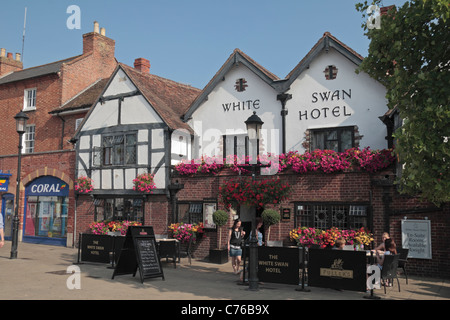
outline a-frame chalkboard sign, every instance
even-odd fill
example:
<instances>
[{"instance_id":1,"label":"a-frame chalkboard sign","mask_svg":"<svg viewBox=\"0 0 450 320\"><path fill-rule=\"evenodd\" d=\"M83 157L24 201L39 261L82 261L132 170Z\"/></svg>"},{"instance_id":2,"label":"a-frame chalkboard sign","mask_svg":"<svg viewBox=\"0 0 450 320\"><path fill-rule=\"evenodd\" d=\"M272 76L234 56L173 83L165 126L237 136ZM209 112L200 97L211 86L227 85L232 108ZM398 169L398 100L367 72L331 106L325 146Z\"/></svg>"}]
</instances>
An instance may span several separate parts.
<instances>
[{"instance_id":1,"label":"a-frame chalkboard sign","mask_svg":"<svg viewBox=\"0 0 450 320\"><path fill-rule=\"evenodd\" d=\"M116 275L122 275L133 274L133 278L136 274L138 268L142 284L146 278L162 277L165 280L159 257L157 252L155 235L151 226L130 226L127 231L125 240L116 266L112 278L113 280Z\"/></svg>"}]
</instances>

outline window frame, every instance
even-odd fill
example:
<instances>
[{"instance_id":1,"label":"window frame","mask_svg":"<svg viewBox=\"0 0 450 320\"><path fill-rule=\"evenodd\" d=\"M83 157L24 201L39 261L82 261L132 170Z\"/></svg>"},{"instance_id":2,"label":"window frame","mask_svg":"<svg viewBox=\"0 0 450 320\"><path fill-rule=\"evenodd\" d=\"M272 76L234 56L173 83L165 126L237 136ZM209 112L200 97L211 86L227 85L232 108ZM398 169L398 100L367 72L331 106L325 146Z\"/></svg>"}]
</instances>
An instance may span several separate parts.
<instances>
[{"instance_id":1,"label":"window frame","mask_svg":"<svg viewBox=\"0 0 450 320\"><path fill-rule=\"evenodd\" d=\"M336 152L344 152L344 151L355 147L356 143L355 142L355 126L344 126L342 127L331 127L325 128L309 129L310 133L310 151L313 151L317 149L324 150L333 150L335 149L325 148L327 142L336 141L338 146ZM351 134L351 147L343 150L342 141L342 133L349 131ZM314 137L318 134L323 134L323 139L322 143L325 149L321 149L317 147L316 139L318 139ZM336 139L327 139L327 133L332 131L336 131Z\"/></svg>"},{"instance_id":2,"label":"window frame","mask_svg":"<svg viewBox=\"0 0 450 320\"><path fill-rule=\"evenodd\" d=\"M27 111L36 110L37 98L37 88L29 88L24 90L24 100L23 111ZM31 105L29 104L30 98L34 103L34 105ZM34 93L34 98L32 95L31 99L29 96L29 93Z\"/></svg>"},{"instance_id":3,"label":"window frame","mask_svg":"<svg viewBox=\"0 0 450 320\"><path fill-rule=\"evenodd\" d=\"M223 157L226 158L227 156L231 156L231 155L239 157L245 157L242 159L244 159L250 155L249 146L249 139L248 134L244 133L240 134L236 134L224 135L222 136L223 140ZM231 154L227 154L228 145L227 140L229 140L232 138L233 140L233 145L232 149L233 153ZM244 154L240 154L239 151L243 149L244 150ZM244 139L243 143L239 144L238 142L242 142ZM258 141L259 143L259 138Z\"/></svg>"},{"instance_id":4,"label":"window frame","mask_svg":"<svg viewBox=\"0 0 450 320\"><path fill-rule=\"evenodd\" d=\"M34 124L27 124L25 133L23 135L22 141L23 149L23 153L25 154L29 154L34 153L35 148L36 136L36 125ZM27 147L27 143L32 143L32 145L31 147ZM29 129L34 127L33 132L29 132ZM30 136L31 135L33 139L28 139Z\"/></svg>"},{"instance_id":5,"label":"window frame","mask_svg":"<svg viewBox=\"0 0 450 320\"><path fill-rule=\"evenodd\" d=\"M102 135L101 140L101 146L93 147L92 152L92 167L96 168L113 167L135 167L138 163L138 135L137 131L129 131L131 132L114 133ZM130 154L128 150L134 150L134 161L130 161ZM128 143L130 135L134 137L132 143ZM107 143L106 139L110 139Z\"/></svg>"},{"instance_id":6,"label":"window frame","mask_svg":"<svg viewBox=\"0 0 450 320\"><path fill-rule=\"evenodd\" d=\"M111 221L137 221L143 224L145 223L145 208L144 210L145 203L144 199L136 197L119 196L117 197L94 198L94 221L104 220ZM132 214L125 215L126 209L131 210ZM119 210L118 207L122 202L122 210ZM102 213L103 219L98 218ZM119 211L123 212L120 216ZM107 208L110 204L109 211ZM103 212L100 211L102 207Z\"/></svg>"},{"instance_id":7,"label":"window frame","mask_svg":"<svg viewBox=\"0 0 450 320\"><path fill-rule=\"evenodd\" d=\"M370 204L366 202L358 202L354 203L348 202L294 202L294 227L310 227L322 229L328 229L332 227L336 227L340 229L360 229L361 227L365 227L371 229L372 225L372 217ZM338 219L337 215L344 213L344 222L340 224L334 222ZM316 221L317 215L326 213L325 218ZM306 213L302 215L301 211L306 211ZM341 213L337 211L341 209Z\"/></svg>"}]
</instances>

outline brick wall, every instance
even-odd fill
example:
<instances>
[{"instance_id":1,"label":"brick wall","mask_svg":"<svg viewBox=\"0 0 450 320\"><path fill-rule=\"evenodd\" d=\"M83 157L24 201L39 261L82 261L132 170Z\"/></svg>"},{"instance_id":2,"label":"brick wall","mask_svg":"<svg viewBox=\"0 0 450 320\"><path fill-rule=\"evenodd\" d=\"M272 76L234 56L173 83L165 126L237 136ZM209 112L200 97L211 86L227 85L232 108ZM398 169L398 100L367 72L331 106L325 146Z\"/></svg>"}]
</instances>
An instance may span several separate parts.
<instances>
[{"instance_id":1,"label":"brick wall","mask_svg":"<svg viewBox=\"0 0 450 320\"><path fill-rule=\"evenodd\" d=\"M69 203L67 229L67 233L73 234L74 230L75 195L73 185L75 180L73 176L75 171L74 167L75 161L75 151L59 151L57 152L48 152L22 156L21 175L20 201L19 203L20 233L23 229L23 220L25 193L25 187L35 179L44 176L53 176L66 182L69 186ZM12 175L8 187L9 192L15 195L17 176L17 156L0 156L0 168L5 172L9 171ZM67 238L70 244L72 239ZM1 197L4 193L0 193Z\"/></svg>"},{"instance_id":2,"label":"brick wall","mask_svg":"<svg viewBox=\"0 0 450 320\"><path fill-rule=\"evenodd\" d=\"M271 227L270 240L283 240L285 244L289 243L289 231L294 228L294 202L362 202L371 203L373 220L369 221L375 238L374 244L378 245L381 241L381 236L384 231L388 231L399 247L401 246L401 220L406 214L411 219L422 219L426 216L431 220L432 234L432 260L414 259L408 259L408 273L424 276L439 276L450 278L450 241L446 234L450 224L450 207L448 203L441 208L434 210L433 205L421 202L418 199L399 195L392 183L392 172L385 171L374 175L364 172L352 172L331 174L313 173L300 175L294 174L281 174L277 176L292 186L293 190L289 199L274 209L289 208L291 215L290 220L281 222ZM215 176L176 177L179 183L184 184L184 189L177 194L178 201L201 201L208 198L217 198L219 186L236 177L235 175L223 174ZM207 257L209 248L218 247L216 231L207 231L206 236L194 249L195 256L199 258ZM231 215L227 226L222 227L222 247L226 246L226 234L228 229L232 224ZM414 214L414 211L428 210L427 212ZM219 210L224 207L219 203Z\"/></svg>"}]
</instances>

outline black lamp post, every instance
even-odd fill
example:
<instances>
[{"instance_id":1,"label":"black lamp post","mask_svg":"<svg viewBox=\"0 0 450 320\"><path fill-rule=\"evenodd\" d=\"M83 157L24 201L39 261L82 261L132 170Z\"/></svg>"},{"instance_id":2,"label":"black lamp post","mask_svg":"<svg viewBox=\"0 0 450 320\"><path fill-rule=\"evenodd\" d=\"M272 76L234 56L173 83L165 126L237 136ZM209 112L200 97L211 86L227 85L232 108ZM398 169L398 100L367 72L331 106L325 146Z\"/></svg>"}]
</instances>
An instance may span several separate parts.
<instances>
[{"instance_id":1,"label":"black lamp post","mask_svg":"<svg viewBox=\"0 0 450 320\"><path fill-rule=\"evenodd\" d=\"M11 250L11 254L10 259L17 259L18 236L19 228L19 217L18 213L19 209L20 185L21 175L21 166L22 144L22 137L26 130L26 124L29 117L25 113L21 111L13 118L16 120L16 130L19 135L18 158L17 178L15 206L15 211L13 220L12 241Z\"/></svg>"},{"instance_id":2,"label":"black lamp post","mask_svg":"<svg viewBox=\"0 0 450 320\"><path fill-rule=\"evenodd\" d=\"M250 239L249 246L249 290L256 291L259 289L257 271L258 253L258 245L256 225L256 212L252 217L252 235ZM261 131L261 128L264 122L256 115L256 112L245 121L247 128L248 136L252 146L256 143L256 160L259 154L259 143ZM259 161L252 164L252 180L255 181L255 176Z\"/></svg>"}]
</instances>

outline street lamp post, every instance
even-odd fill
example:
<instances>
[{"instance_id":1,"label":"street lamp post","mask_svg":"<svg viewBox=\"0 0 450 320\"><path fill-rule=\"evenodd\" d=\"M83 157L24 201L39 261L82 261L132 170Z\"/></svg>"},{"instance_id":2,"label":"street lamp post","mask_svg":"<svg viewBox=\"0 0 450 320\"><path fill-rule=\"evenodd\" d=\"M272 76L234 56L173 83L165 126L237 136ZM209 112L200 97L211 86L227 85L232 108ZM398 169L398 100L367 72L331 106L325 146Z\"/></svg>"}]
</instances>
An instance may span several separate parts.
<instances>
[{"instance_id":1,"label":"street lamp post","mask_svg":"<svg viewBox=\"0 0 450 320\"><path fill-rule=\"evenodd\" d=\"M249 246L249 290L253 291L257 291L259 289L257 272L258 250L258 245L256 225L256 213L252 215L252 235L250 239ZM252 180L255 181L256 170L258 166L258 162L257 158L259 154L259 142L261 131L262 124L264 123L256 114L256 112L245 121L247 128L248 136L252 146L256 143L256 163L252 163Z\"/></svg>"},{"instance_id":2,"label":"street lamp post","mask_svg":"<svg viewBox=\"0 0 450 320\"><path fill-rule=\"evenodd\" d=\"M21 111L13 118L16 120L16 130L19 135L18 156L17 180L16 191L15 211L13 220L12 241L11 250L11 254L10 259L17 259L18 236L19 228L19 217L18 213L19 209L20 185L21 175L21 166L22 144L22 137L26 130L26 124L29 117L25 113Z\"/></svg>"}]
</instances>

